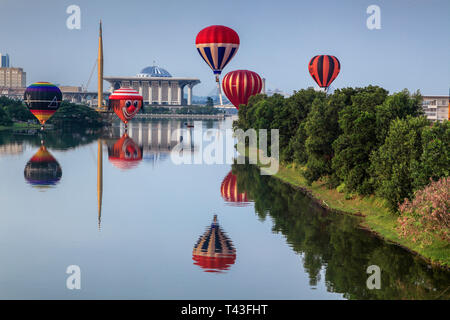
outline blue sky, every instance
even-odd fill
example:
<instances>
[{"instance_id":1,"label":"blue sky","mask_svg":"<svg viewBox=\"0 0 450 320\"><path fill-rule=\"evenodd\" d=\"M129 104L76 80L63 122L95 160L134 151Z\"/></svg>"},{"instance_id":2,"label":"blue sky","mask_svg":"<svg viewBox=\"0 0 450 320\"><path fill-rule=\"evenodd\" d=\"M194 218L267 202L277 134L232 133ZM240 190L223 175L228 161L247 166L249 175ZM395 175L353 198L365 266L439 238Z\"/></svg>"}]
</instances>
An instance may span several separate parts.
<instances>
[{"instance_id":1,"label":"blue sky","mask_svg":"<svg viewBox=\"0 0 450 320\"><path fill-rule=\"evenodd\" d=\"M447 95L450 84L450 1L424 0L352 1L246 0L136 1L50 1L0 0L0 52L9 52L13 66L23 67L27 73L27 84L37 81L49 81L62 85L75 85L86 84L97 55L98 20L102 18L104 26L105 75L133 76L146 66L156 63L176 76L198 77L203 82L194 88L194 95L206 95L215 87L213 73L196 52L194 44L196 34L204 27L214 24L226 25L237 31L242 42L237 54L225 69L224 73L238 69L252 70L266 78L267 88L278 88L287 92L315 85L307 70L308 59L317 54L332 54L340 59L342 67L340 75L333 83L333 87L380 85L393 92L407 88L413 91L420 89L423 94ZM71 3L81 7L81 30L70 30L65 26L68 15L65 10ZM366 27L367 7L374 4L381 8L381 30L370 30ZM96 89L96 83L93 78L89 89Z\"/></svg>"}]
</instances>

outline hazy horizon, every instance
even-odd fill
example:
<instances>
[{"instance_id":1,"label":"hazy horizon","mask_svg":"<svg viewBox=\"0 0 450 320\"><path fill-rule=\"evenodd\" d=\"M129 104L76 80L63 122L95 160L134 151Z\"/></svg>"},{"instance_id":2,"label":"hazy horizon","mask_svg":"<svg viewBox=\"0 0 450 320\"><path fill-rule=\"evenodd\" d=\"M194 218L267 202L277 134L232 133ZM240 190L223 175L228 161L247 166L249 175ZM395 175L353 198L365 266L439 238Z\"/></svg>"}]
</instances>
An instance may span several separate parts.
<instances>
[{"instance_id":1,"label":"hazy horizon","mask_svg":"<svg viewBox=\"0 0 450 320\"><path fill-rule=\"evenodd\" d=\"M241 43L238 53L224 70L222 75L237 69L248 69L256 72L266 79L266 89L279 89L287 93L316 85L308 73L307 64L312 56L319 54L332 54L340 59L342 71L332 85L336 88L351 86L379 85L394 93L406 88L412 91L420 90L423 95L448 95L450 72L448 33L450 5L449 1L325 1L318 3L314 1L240 1L214 2L201 0L188 2L170 1L132 1L119 3L103 1L51 1L27 2L23 0L0 0L0 53L9 53L12 66L22 67L27 74L27 85L39 81L48 81L62 85L86 85L97 56L98 21L103 20L104 76L133 76L154 63L167 70L174 76L199 78L202 82L194 88L194 96L206 95L216 86L212 72L196 51L194 43L196 34L207 25L220 24L233 28L240 36ZM73 4L81 7L81 30L71 30L66 27L67 7ZM370 30L366 27L367 7L374 4L381 8L381 30ZM96 90L95 73L88 89Z\"/></svg>"}]
</instances>

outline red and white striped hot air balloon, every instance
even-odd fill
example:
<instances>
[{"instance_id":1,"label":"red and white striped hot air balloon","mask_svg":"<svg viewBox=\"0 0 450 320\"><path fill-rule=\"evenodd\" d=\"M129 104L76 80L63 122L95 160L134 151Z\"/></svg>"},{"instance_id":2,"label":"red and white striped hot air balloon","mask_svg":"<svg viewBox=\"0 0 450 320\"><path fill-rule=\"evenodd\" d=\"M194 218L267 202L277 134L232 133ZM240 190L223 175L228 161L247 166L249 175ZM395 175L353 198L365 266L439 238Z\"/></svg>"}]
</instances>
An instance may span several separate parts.
<instances>
[{"instance_id":1,"label":"red and white striped hot air balloon","mask_svg":"<svg viewBox=\"0 0 450 320\"><path fill-rule=\"evenodd\" d=\"M256 73L252 71L246 70L235 70L237 71L232 71L226 74L222 82L223 91L232 104L238 109L241 104L247 105L250 96L255 95L261 92L263 84L261 77Z\"/></svg>"},{"instance_id":2,"label":"red and white striped hot air balloon","mask_svg":"<svg viewBox=\"0 0 450 320\"><path fill-rule=\"evenodd\" d=\"M110 106L113 110L118 116L125 124L134 117L143 106L143 96L138 92L132 88L121 88L114 91L109 97L109 102Z\"/></svg>"}]
</instances>

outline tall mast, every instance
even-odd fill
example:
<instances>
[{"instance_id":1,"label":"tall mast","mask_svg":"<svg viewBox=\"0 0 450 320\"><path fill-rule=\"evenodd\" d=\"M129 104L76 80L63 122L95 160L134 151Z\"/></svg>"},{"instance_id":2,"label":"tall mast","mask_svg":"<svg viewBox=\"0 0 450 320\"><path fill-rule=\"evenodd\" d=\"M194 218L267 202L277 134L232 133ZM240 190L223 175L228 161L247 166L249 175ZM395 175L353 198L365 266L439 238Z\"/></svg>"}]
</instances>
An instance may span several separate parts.
<instances>
[{"instance_id":1,"label":"tall mast","mask_svg":"<svg viewBox=\"0 0 450 320\"><path fill-rule=\"evenodd\" d=\"M100 19L99 36L98 59L98 108L101 109L103 108L103 54L102 33L102 23Z\"/></svg>"},{"instance_id":2,"label":"tall mast","mask_svg":"<svg viewBox=\"0 0 450 320\"><path fill-rule=\"evenodd\" d=\"M102 142L99 138L98 142L98 146L97 177L97 187L98 209L98 224L100 230L101 222L101 214L102 204L103 182L103 155L102 146Z\"/></svg>"}]
</instances>

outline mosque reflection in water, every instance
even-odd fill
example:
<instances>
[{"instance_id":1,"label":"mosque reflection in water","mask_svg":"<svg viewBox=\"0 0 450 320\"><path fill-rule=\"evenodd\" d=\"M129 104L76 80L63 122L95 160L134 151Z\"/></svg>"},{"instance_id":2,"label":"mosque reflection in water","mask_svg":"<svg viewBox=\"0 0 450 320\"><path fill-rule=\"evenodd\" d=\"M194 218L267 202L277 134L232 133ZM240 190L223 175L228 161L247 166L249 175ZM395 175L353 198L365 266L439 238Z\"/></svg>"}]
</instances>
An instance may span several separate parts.
<instances>
[{"instance_id":1,"label":"mosque reflection in water","mask_svg":"<svg viewBox=\"0 0 450 320\"><path fill-rule=\"evenodd\" d=\"M28 183L34 187L41 189L45 189L54 186L61 180L62 174L62 170L60 165L57 161L47 149L43 143L35 154L27 163L25 167L24 172L25 179Z\"/></svg>"},{"instance_id":2,"label":"mosque reflection in water","mask_svg":"<svg viewBox=\"0 0 450 320\"><path fill-rule=\"evenodd\" d=\"M227 270L235 263L236 257L236 250L234 247L232 242L218 224L217 215L214 215L213 221L202 236L198 240L193 249L193 258L194 264L202 268L206 272L212 272L221 273Z\"/></svg>"}]
</instances>

